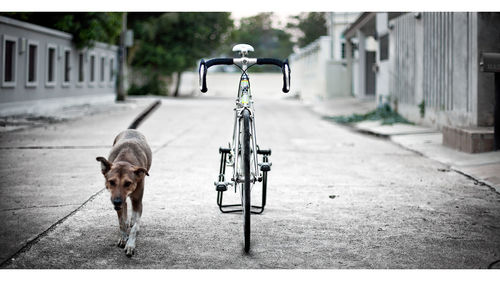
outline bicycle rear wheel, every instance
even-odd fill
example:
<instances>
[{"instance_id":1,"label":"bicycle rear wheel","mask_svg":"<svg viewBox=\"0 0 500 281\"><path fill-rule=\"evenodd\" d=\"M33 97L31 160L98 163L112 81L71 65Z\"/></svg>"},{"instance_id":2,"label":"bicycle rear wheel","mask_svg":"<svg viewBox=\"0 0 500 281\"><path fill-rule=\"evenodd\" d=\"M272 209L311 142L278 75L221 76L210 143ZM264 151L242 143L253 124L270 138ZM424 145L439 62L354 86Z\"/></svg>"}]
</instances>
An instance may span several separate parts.
<instances>
[{"instance_id":1,"label":"bicycle rear wheel","mask_svg":"<svg viewBox=\"0 0 500 281\"><path fill-rule=\"evenodd\" d=\"M244 249L248 254L250 247L250 226L251 204L250 200L251 196L250 161L251 156L250 145L250 113L248 109L244 109L242 113L243 128L241 145L243 151L242 164L244 179L241 190L242 203L244 227Z\"/></svg>"}]
</instances>

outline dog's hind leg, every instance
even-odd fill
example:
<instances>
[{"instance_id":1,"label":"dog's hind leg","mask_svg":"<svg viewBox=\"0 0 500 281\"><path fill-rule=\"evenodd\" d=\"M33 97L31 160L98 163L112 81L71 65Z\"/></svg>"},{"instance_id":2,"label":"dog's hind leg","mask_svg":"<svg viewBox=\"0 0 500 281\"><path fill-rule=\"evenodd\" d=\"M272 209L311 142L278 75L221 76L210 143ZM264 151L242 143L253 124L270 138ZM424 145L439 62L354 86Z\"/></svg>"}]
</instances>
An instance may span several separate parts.
<instances>
[{"instance_id":1,"label":"dog's hind leg","mask_svg":"<svg viewBox=\"0 0 500 281\"><path fill-rule=\"evenodd\" d=\"M120 235L117 246L121 248L124 248L128 239L128 235L127 232L128 228L127 221L127 204L128 203L124 202L121 209L117 211L120 229Z\"/></svg>"},{"instance_id":2,"label":"dog's hind leg","mask_svg":"<svg viewBox=\"0 0 500 281\"><path fill-rule=\"evenodd\" d=\"M140 220L142 213L142 200L133 200L132 198L132 206L133 208L131 220L131 228L127 243L126 244L125 249L126 255L130 257L134 254L137 234L139 230L140 224Z\"/></svg>"}]
</instances>

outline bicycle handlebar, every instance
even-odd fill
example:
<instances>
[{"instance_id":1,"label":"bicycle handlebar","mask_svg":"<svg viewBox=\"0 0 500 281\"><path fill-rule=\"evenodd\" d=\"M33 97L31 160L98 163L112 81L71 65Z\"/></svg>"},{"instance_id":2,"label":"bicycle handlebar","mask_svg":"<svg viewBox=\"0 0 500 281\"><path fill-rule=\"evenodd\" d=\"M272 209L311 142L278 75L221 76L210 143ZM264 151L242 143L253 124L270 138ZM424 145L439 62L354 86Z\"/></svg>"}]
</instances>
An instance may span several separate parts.
<instances>
[{"instance_id":1,"label":"bicycle handlebar","mask_svg":"<svg viewBox=\"0 0 500 281\"><path fill-rule=\"evenodd\" d=\"M259 65L275 65L281 67L283 67L283 64L284 62L278 59L270 58L257 58L257 62L255 62ZM288 61L286 60L285 60L286 62Z\"/></svg>"},{"instance_id":2,"label":"bicycle handlebar","mask_svg":"<svg viewBox=\"0 0 500 281\"><path fill-rule=\"evenodd\" d=\"M199 69L199 79L200 89L203 93L207 92L206 76L208 68L215 65L230 65L235 64L235 58L216 58L206 61L203 58L200 62ZM275 65L281 68L283 76L283 86L282 90L284 93L288 93L290 89L290 70L288 60L286 59L282 61L278 59L270 58L259 58L255 59L247 59L250 60L256 60L255 64L260 65Z\"/></svg>"},{"instance_id":3,"label":"bicycle handlebar","mask_svg":"<svg viewBox=\"0 0 500 281\"><path fill-rule=\"evenodd\" d=\"M214 65L232 65L233 63L233 59L231 58L214 58L216 59L212 59L206 62L207 68L207 69Z\"/></svg>"}]
</instances>

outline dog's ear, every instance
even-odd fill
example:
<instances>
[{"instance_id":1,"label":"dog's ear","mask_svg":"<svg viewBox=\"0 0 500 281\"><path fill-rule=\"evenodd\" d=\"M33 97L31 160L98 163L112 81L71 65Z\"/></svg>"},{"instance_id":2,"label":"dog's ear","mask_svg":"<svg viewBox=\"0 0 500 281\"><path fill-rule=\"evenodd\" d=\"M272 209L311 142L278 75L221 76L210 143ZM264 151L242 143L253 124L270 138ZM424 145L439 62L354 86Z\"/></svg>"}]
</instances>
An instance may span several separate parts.
<instances>
[{"instance_id":1,"label":"dog's ear","mask_svg":"<svg viewBox=\"0 0 500 281\"><path fill-rule=\"evenodd\" d=\"M134 169L134 173L138 176L141 176L143 173L148 176L149 176L149 175L146 169L142 167L137 167Z\"/></svg>"},{"instance_id":2,"label":"dog's ear","mask_svg":"<svg viewBox=\"0 0 500 281\"><path fill-rule=\"evenodd\" d=\"M100 162L101 162L101 170L104 176L110 170L112 165L106 158L102 157L97 157L96 160Z\"/></svg>"}]
</instances>

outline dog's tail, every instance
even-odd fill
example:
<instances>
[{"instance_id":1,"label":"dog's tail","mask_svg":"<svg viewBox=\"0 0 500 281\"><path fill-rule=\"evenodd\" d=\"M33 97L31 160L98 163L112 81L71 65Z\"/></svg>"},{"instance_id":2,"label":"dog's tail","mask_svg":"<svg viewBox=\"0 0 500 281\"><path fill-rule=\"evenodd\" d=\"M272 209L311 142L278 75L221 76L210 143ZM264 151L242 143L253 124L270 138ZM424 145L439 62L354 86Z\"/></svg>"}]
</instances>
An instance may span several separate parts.
<instances>
[{"instance_id":1,"label":"dog's tail","mask_svg":"<svg viewBox=\"0 0 500 281\"><path fill-rule=\"evenodd\" d=\"M142 122L155 110L161 105L161 100L157 100L149 106L140 114L135 119L128 128L129 129L137 129Z\"/></svg>"}]
</instances>

